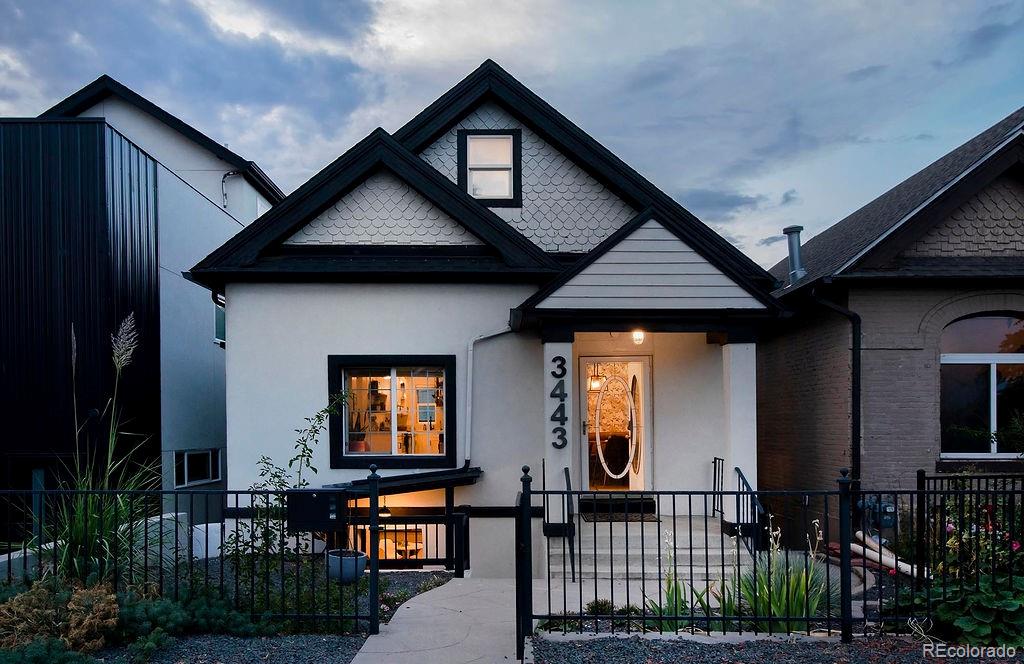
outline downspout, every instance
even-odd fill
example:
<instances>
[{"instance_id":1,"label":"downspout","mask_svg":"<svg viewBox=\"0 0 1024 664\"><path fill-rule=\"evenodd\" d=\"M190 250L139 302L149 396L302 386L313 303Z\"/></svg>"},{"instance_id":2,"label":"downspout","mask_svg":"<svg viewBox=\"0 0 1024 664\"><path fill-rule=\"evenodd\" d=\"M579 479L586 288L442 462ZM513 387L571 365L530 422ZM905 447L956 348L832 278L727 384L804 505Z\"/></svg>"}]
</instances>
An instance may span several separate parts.
<instances>
[{"instance_id":1,"label":"downspout","mask_svg":"<svg viewBox=\"0 0 1024 664\"><path fill-rule=\"evenodd\" d=\"M812 287L810 296L812 300L849 320L851 327L851 408L851 465L853 488L855 492L860 489L861 467L861 373L862 321L859 314L830 300L821 297L817 292L817 287Z\"/></svg>"},{"instance_id":2,"label":"downspout","mask_svg":"<svg viewBox=\"0 0 1024 664\"><path fill-rule=\"evenodd\" d=\"M467 347L466 415L465 420L466 435L464 453L464 467L469 467L471 456L473 412L472 408L473 398L474 356L475 345L479 342L512 332L511 327L507 325L502 329L480 335L471 340Z\"/></svg>"}]
</instances>

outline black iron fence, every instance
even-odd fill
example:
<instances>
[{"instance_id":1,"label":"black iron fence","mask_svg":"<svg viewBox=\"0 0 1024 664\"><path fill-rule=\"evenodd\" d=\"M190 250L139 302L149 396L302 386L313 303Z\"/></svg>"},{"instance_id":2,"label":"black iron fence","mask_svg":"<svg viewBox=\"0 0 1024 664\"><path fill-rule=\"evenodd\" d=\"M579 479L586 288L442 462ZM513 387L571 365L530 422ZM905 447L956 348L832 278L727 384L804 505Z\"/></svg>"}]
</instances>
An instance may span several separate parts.
<instances>
[{"instance_id":1,"label":"black iron fence","mask_svg":"<svg viewBox=\"0 0 1024 664\"><path fill-rule=\"evenodd\" d=\"M443 566L463 576L468 560L468 515L461 513L393 516L379 505L378 475L372 472L364 490L354 494L343 489L310 489L278 491L187 490L165 491L121 491L49 490L0 492L0 516L4 524L5 540L0 546L0 583L21 584L52 575L88 584L107 583L116 591L186 601L199 597L214 598L256 621L286 623L302 629L376 633L380 619L380 569ZM203 515L221 515L216 521L206 523Z\"/></svg>"},{"instance_id":2,"label":"black iron fence","mask_svg":"<svg viewBox=\"0 0 1024 664\"><path fill-rule=\"evenodd\" d=\"M925 488L915 491L851 491L852 481L843 474L833 491L752 491L741 483L738 491L615 491L534 490L528 469L524 468L516 522L517 630L519 645L534 629L567 633L602 632L836 634L849 641L854 634L942 632L971 593L1007 590L1024 594L1024 539L1020 485L989 485L985 488ZM573 549L565 538L545 537L546 532L569 529L576 535ZM538 504L546 522L538 534L530 526ZM742 530L745 521L760 532L756 538ZM572 522L560 528L550 528L557 521Z\"/></svg>"}]
</instances>

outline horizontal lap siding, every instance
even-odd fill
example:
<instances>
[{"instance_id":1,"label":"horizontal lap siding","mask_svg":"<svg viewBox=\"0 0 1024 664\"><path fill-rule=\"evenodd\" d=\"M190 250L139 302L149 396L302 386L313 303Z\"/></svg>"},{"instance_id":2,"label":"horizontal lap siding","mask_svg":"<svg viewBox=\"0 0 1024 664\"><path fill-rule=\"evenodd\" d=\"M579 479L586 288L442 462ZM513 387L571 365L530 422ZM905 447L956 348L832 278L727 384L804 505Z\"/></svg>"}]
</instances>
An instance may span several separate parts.
<instances>
[{"instance_id":1,"label":"horizontal lap siding","mask_svg":"<svg viewBox=\"0 0 1024 664\"><path fill-rule=\"evenodd\" d=\"M655 221L649 221L615 246L541 303L540 308L616 308L623 309L644 308L667 309L742 308L763 308L760 303L677 237Z\"/></svg>"}]
</instances>

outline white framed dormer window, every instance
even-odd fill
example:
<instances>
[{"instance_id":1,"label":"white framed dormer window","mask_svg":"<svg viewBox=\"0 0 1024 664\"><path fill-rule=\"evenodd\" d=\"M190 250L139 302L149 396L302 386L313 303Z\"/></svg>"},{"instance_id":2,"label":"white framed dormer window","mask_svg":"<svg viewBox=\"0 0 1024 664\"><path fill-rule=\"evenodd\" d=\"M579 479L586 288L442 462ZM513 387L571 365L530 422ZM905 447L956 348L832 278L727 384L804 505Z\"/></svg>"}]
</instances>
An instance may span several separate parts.
<instances>
[{"instance_id":1,"label":"white framed dormer window","mask_svg":"<svg viewBox=\"0 0 1024 664\"><path fill-rule=\"evenodd\" d=\"M521 129L503 130L458 130L458 174L459 186L469 194L489 207L518 207L522 206L521 167Z\"/></svg>"},{"instance_id":2,"label":"white framed dormer window","mask_svg":"<svg viewBox=\"0 0 1024 664\"><path fill-rule=\"evenodd\" d=\"M978 315L954 321L943 331L941 343L940 396L941 447L943 459L1019 459L1024 452L1024 317L1018 314L995 313Z\"/></svg>"},{"instance_id":3,"label":"white framed dormer window","mask_svg":"<svg viewBox=\"0 0 1024 664\"><path fill-rule=\"evenodd\" d=\"M184 488L213 483L221 480L221 469L220 450L216 448L196 450L180 450L174 452L174 488Z\"/></svg>"},{"instance_id":4,"label":"white framed dormer window","mask_svg":"<svg viewBox=\"0 0 1024 664\"><path fill-rule=\"evenodd\" d=\"M455 461L454 356L328 356L329 395L344 394L341 411L330 414L329 430L332 468L366 468L372 463L382 468L409 468L454 467Z\"/></svg>"}]
</instances>

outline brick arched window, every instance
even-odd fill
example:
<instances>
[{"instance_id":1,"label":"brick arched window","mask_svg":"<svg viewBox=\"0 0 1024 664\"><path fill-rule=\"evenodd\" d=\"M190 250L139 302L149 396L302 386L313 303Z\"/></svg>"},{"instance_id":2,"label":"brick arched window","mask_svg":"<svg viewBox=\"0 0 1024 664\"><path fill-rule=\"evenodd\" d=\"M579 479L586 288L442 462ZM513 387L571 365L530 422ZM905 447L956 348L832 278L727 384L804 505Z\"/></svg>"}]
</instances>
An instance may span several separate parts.
<instances>
[{"instance_id":1,"label":"brick arched window","mask_svg":"<svg viewBox=\"0 0 1024 664\"><path fill-rule=\"evenodd\" d=\"M950 458L1018 458L1024 451L1024 316L1016 313L986 313L963 318L953 322L943 330L940 347L941 351L941 447L943 456Z\"/></svg>"}]
</instances>

